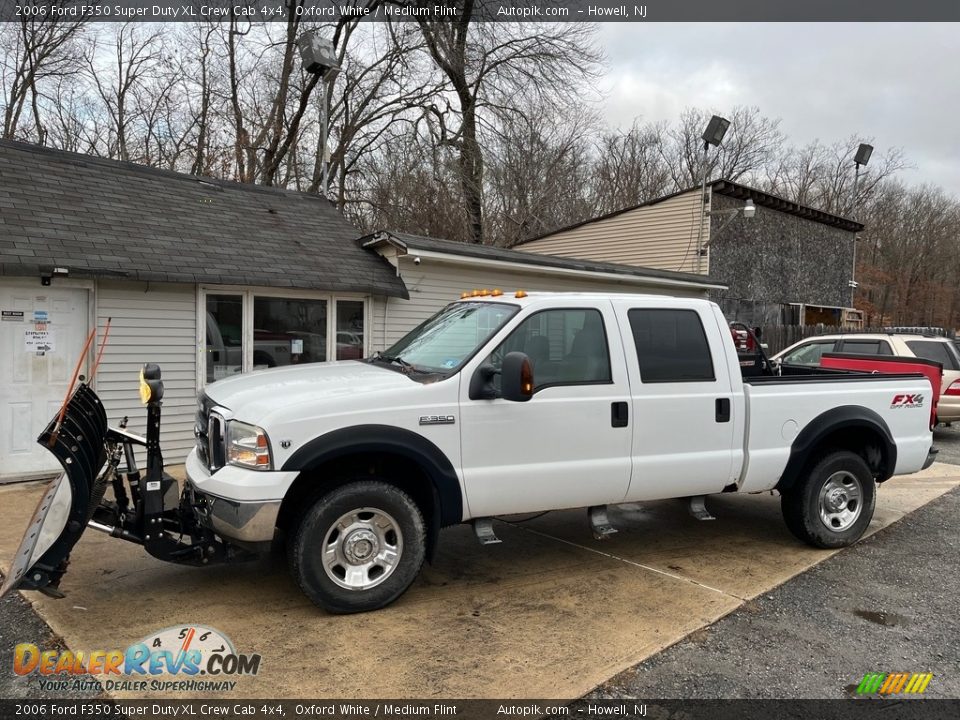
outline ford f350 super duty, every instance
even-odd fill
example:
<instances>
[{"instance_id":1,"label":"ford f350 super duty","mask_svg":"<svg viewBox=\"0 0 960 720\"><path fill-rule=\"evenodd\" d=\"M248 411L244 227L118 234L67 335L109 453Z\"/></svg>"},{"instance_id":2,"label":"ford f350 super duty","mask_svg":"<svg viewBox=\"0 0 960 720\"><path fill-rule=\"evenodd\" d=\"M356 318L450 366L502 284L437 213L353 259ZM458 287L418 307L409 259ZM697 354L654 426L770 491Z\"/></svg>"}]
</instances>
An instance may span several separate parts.
<instances>
[{"instance_id":1,"label":"ford f350 super duty","mask_svg":"<svg viewBox=\"0 0 960 720\"><path fill-rule=\"evenodd\" d=\"M703 499L714 493L780 491L785 524L796 537L821 549L846 546L860 538L872 518L877 486L893 476L916 472L933 462L930 379L912 372L892 374L810 370L804 375L742 377L737 350L719 306L706 300L636 295L523 293L473 293L443 309L385 351L366 359L265 370L210 383L198 400L196 447L186 460L187 482L183 490L164 472L158 443L162 384L157 366L143 368L141 392L149 413L146 438L108 427L102 406L89 385L80 385L63 415L39 437L63 461L67 479L53 484L32 526L36 539L25 540L4 590L15 586L57 593L67 554L86 526L144 545L154 556L195 566L235 559L283 540L295 581L317 605L337 613L382 608L408 589L446 526L471 521L481 542L497 542L491 520L495 516L584 507L598 539L613 532L605 510L611 504L685 497L695 517L710 518ZM147 472L140 474L132 448L147 446ZM70 506L51 521L47 507Z\"/></svg>"}]
</instances>

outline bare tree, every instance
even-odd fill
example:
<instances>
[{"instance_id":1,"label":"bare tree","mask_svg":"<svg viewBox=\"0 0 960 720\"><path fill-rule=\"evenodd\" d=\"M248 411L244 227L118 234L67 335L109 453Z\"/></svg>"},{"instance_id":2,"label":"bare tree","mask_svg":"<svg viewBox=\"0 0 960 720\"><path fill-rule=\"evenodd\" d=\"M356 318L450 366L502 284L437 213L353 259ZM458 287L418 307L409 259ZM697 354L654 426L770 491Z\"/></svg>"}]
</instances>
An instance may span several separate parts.
<instances>
[{"instance_id":1,"label":"bare tree","mask_svg":"<svg viewBox=\"0 0 960 720\"><path fill-rule=\"evenodd\" d=\"M417 19L430 56L450 84L452 99L440 98L430 107L436 143L456 149L461 189L470 226L470 241L476 243L485 242L483 217L484 155L481 140L481 125L513 111L518 97L525 97L554 108L574 96L582 81L593 76L601 55L592 45L592 26L575 23L544 25L532 23L478 22L482 1L460 0L457 4L460 14L453 20Z\"/></svg>"},{"instance_id":2,"label":"bare tree","mask_svg":"<svg viewBox=\"0 0 960 720\"><path fill-rule=\"evenodd\" d=\"M728 112L716 112L730 120L731 125L721 145L716 152L708 153L706 173L709 179L743 180L761 172L776 155L783 145L784 137L779 128L780 120L764 117L757 107L736 106ZM714 111L688 108L682 114L678 125L667 131L668 142L663 144L664 158L672 173L675 187L681 189L699 185L703 175L703 142L701 135Z\"/></svg>"},{"instance_id":3,"label":"bare tree","mask_svg":"<svg viewBox=\"0 0 960 720\"><path fill-rule=\"evenodd\" d=\"M41 144L46 144L47 134L41 110L41 86L48 80L70 76L78 72L78 61L82 53L81 37L86 21L62 21L54 18L50 8L62 6L67 0L31 0L23 5L28 8L47 8L44 12L25 14L17 24L11 23L0 35L0 85L3 91L3 119L2 138L34 139ZM30 122L24 123L25 113L30 115Z\"/></svg>"},{"instance_id":4,"label":"bare tree","mask_svg":"<svg viewBox=\"0 0 960 720\"><path fill-rule=\"evenodd\" d=\"M641 125L635 122L626 132L606 132L596 140L595 159L592 169L592 183L593 209L596 214L604 214L635 205L666 194L675 189L670 168L664 158L663 146L667 139L667 129L664 123Z\"/></svg>"}]
</instances>

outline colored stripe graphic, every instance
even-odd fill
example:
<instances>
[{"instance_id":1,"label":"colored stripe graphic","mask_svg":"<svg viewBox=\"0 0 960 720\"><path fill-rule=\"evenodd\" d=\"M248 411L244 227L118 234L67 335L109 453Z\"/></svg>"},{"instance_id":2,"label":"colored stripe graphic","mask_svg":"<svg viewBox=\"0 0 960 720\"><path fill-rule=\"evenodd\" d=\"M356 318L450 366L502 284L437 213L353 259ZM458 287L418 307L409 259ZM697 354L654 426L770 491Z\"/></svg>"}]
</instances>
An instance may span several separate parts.
<instances>
[{"instance_id":1,"label":"colored stripe graphic","mask_svg":"<svg viewBox=\"0 0 960 720\"><path fill-rule=\"evenodd\" d=\"M932 673L866 673L856 690L856 694L878 694L887 695L903 693L908 694L923 694L933 677Z\"/></svg>"},{"instance_id":2,"label":"colored stripe graphic","mask_svg":"<svg viewBox=\"0 0 960 720\"><path fill-rule=\"evenodd\" d=\"M879 689L881 684L886 677L886 673L866 673L856 691L859 694L875 694Z\"/></svg>"}]
</instances>

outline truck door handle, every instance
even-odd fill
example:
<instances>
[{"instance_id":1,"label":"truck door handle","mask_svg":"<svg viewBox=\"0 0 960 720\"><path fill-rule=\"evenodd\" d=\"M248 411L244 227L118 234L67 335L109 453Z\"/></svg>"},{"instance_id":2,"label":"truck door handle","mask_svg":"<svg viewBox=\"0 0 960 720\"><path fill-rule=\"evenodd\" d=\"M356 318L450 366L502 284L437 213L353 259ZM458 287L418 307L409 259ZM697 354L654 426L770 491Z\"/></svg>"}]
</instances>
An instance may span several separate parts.
<instances>
[{"instance_id":1,"label":"truck door handle","mask_svg":"<svg viewBox=\"0 0 960 720\"><path fill-rule=\"evenodd\" d=\"M715 418L717 423L725 423L730 421L731 415L731 403L729 398L720 398L715 400Z\"/></svg>"},{"instance_id":2,"label":"truck door handle","mask_svg":"<svg viewBox=\"0 0 960 720\"><path fill-rule=\"evenodd\" d=\"M613 402L611 406L611 426L616 428L621 427L626 427L628 424L628 402Z\"/></svg>"}]
</instances>

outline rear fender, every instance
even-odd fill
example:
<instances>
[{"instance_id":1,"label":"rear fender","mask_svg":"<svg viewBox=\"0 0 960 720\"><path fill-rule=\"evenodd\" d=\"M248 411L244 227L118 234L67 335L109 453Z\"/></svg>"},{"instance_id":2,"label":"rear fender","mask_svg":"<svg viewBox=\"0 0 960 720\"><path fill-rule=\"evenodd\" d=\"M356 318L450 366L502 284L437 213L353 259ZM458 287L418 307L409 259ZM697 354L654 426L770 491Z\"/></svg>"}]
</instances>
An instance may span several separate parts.
<instances>
[{"instance_id":1,"label":"rear fender","mask_svg":"<svg viewBox=\"0 0 960 720\"><path fill-rule=\"evenodd\" d=\"M812 460L816 460L822 450L832 443L831 437L840 434L839 445L843 449L842 435L867 432L879 442L881 455L877 472L877 480L882 483L891 476L896 465L897 449L888 426L882 417L871 409L860 406L840 406L827 411L810 421L797 436L792 444L789 460L776 488L781 491L793 487L801 478L804 470Z\"/></svg>"}]
</instances>

